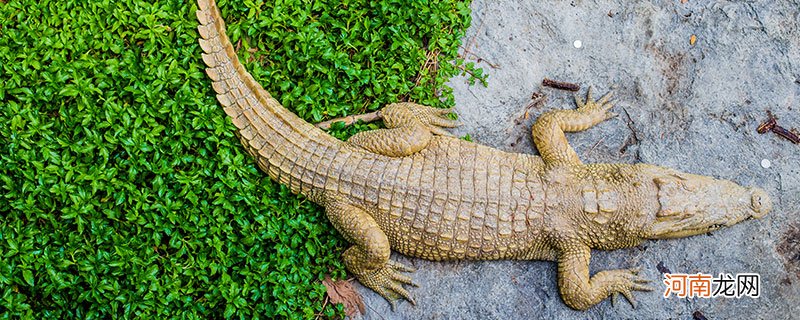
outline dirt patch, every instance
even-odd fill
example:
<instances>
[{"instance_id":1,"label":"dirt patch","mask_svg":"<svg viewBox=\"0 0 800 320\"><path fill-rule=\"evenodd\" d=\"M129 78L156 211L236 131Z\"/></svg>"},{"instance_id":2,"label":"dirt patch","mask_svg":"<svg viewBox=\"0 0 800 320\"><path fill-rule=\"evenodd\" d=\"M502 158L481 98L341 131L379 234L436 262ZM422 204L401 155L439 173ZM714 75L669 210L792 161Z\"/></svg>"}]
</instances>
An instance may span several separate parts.
<instances>
[{"instance_id":1,"label":"dirt patch","mask_svg":"<svg viewBox=\"0 0 800 320\"><path fill-rule=\"evenodd\" d=\"M665 86L661 94L663 101L663 112L652 119L654 123L660 123L660 127L670 128L670 132L663 134L661 138L666 138L665 134L672 135L680 135L685 133L693 119L685 103L689 100L694 75L690 65L695 61L685 52L670 50L663 45L663 43L658 42L645 45L645 49L651 52L660 64Z\"/></svg>"},{"instance_id":2,"label":"dirt patch","mask_svg":"<svg viewBox=\"0 0 800 320\"><path fill-rule=\"evenodd\" d=\"M794 223L789 225L788 229L784 233L777 247L777 251L784 259L784 266L788 272L794 274L800 279L800 223Z\"/></svg>"}]
</instances>

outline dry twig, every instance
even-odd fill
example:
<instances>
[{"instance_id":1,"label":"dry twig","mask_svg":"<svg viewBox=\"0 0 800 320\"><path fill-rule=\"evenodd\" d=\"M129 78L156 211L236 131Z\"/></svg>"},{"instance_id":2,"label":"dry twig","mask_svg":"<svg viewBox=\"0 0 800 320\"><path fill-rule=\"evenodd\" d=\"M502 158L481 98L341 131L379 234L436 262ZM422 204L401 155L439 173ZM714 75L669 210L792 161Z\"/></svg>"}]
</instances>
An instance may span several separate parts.
<instances>
[{"instance_id":1,"label":"dry twig","mask_svg":"<svg viewBox=\"0 0 800 320\"><path fill-rule=\"evenodd\" d=\"M580 85L574 83L552 80L553 79L544 78L542 82L543 86L551 87L557 89L571 91L575 92L580 90Z\"/></svg>"},{"instance_id":2,"label":"dry twig","mask_svg":"<svg viewBox=\"0 0 800 320\"><path fill-rule=\"evenodd\" d=\"M382 119L378 111L373 112L343 117L337 118L322 122L316 124L315 126L321 129L326 130L330 129L333 124L337 122L344 122L345 126L351 125L359 121L362 121L366 123L378 121L378 120Z\"/></svg>"}]
</instances>

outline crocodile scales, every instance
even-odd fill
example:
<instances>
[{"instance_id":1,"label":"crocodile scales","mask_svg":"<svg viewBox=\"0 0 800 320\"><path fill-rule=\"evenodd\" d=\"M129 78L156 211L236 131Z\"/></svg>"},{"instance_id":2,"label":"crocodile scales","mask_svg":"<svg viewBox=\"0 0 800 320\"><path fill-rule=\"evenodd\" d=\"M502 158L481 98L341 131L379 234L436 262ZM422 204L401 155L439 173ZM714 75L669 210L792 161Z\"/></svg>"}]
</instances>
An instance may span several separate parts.
<instances>
[{"instance_id":1,"label":"crocodile scales","mask_svg":"<svg viewBox=\"0 0 800 320\"><path fill-rule=\"evenodd\" d=\"M390 259L391 249L406 255L431 260L484 260L507 259L556 261L558 265L558 288L566 305L583 311L608 297L621 294L635 306L633 291L652 290L636 268L602 271L589 276L591 249L608 250L635 246L648 239L664 239L702 234L767 214L772 207L768 196L762 189L646 164L583 164L568 143L565 133L585 130L613 116L609 93L595 102L590 90L585 101L576 97L577 109L546 112L533 124L532 137L541 156L505 152L452 137L444 128L458 125L444 116L451 111L410 103L391 104L379 111L387 128L359 133L342 142L294 115L263 89L242 66L225 32L225 24L214 0L198 0L199 41L216 96L235 126L246 149L269 176L324 207L331 223L352 245L343 254L344 266L362 283L393 303L397 297L414 302L404 285L414 285L406 273L414 270Z\"/></svg>"}]
</instances>

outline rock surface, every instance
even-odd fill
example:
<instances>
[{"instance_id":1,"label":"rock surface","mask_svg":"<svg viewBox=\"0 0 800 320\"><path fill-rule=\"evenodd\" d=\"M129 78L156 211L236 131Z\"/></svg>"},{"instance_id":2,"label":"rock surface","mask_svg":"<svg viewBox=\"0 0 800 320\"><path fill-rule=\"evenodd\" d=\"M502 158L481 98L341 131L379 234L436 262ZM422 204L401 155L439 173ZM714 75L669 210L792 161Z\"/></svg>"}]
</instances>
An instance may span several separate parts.
<instances>
[{"instance_id":1,"label":"rock surface","mask_svg":"<svg viewBox=\"0 0 800 320\"><path fill-rule=\"evenodd\" d=\"M771 110L783 127L800 127L800 1L745 2L741 1L676 1L632 4L619 0L556 2L474 0L473 23L464 40L464 51L489 74L488 87L467 85L465 78L453 78L458 113L465 126L453 131L459 135L470 134L474 141L508 151L536 153L529 136L531 121L546 110L574 107L570 93L541 86L544 77L594 86L598 95L614 88L619 116L587 131L567 136L584 162L645 162L763 187L772 197L775 209L763 219L745 222L712 234L676 240L649 241L632 249L593 253L592 273L606 269L641 266L645 277L652 280L656 291L634 293L640 305L635 309L625 302L613 307L609 299L582 313L564 306L557 289L555 263L538 261L430 262L394 254L395 258L420 269L413 276L422 287L412 289L418 305L400 302L395 312L378 294L358 285L367 306L366 319L477 319L586 318L689 319L698 311L710 319L792 318L800 314L800 147L772 134L756 134L756 127L767 118L766 111ZM658 264L675 273L758 273L761 277L761 298L718 299L663 297L664 286ZM549 96L545 105L528 106L534 91ZM765 158L771 163L768 169L760 165ZM576 39L583 45L576 49Z\"/></svg>"}]
</instances>

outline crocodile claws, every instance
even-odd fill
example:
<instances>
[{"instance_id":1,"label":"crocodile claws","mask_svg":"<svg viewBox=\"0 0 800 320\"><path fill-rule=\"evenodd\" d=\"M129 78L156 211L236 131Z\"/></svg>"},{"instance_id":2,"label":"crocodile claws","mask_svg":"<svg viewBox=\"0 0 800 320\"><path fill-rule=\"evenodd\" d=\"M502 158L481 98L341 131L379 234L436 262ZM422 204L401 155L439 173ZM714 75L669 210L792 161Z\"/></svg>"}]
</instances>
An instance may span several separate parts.
<instances>
[{"instance_id":1,"label":"crocodile claws","mask_svg":"<svg viewBox=\"0 0 800 320\"><path fill-rule=\"evenodd\" d=\"M431 119L430 124L435 126L451 128L457 127L461 125L458 121L453 120L446 118L438 117L436 117Z\"/></svg>"},{"instance_id":2,"label":"crocodile claws","mask_svg":"<svg viewBox=\"0 0 800 320\"><path fill-rule=\"evenodd\" d=\"M392 273L390 276L392 280L394 280L399 283L411 285L415 287L419 286L415 283L414 283L410 276L398 273Z\"/></svg>"},{"instance_id":3,"label":"crocodile claws","mask_svg":"<svg viewBox=\"0 0 800 320\"><path fill-rule=\"evenodd\" d=\"M362 284L372 289L389 302L394 311L396 307L396 300L399 298L409 301L412 305L416 305L415 301L408 290L404 288L404 284L416 287L419 286L412 281L411 277L400 272L413 272L417 270L396 261L389 260L383 267L373 271L362 274L355 274Z\"/></svg>"},{"instance_id":4,"label":"crocodile claws","mask_svg":"<svg viewBox=\"0 0 800 320\"><path fill-rule=\"evenodd\" d=\"M418 270L414 268L407 266L404 264L396 261L390 260L389 259L388 266L396 270L403 272L415 272Z\"/></svg>"},{"instance_id":5,"label":"crocodile claws","mask_svg":"<svg viewBox=\"0 0 800 320\"><path fill-rule=\"evenodd\" d=\"M637 308L638 304L630 290L624 290L626 291L615 292L612 294L612 298L611 300L612 306L616 308L618 305L619 307L618 297L621 293L625 298L631 305L633 309Z\"/></svg>"},{"instance_id":6,"label":"crocodile claws","mask_svg":"<svg viewBox=\"0 0 800 320\"><path fill-rule=\"evenodd\" d=\"M447 115L451 113L454 113L454 109L452 107L450 108L437 108L438 112L438 115L445 116L443 115Z\"/></svg>"},{"instance_id":7,"label":"crocodile claws","mask_svg":"<svg viewBox=\"0 0 800 320\"><path fill-rule=\"evenodd\" d=\"M578 94L575 95L575 102L578 108L577 109L578 112L592 115L601 121L607 120L618 116L617 114L609 111L613 106L613 102L609 101L612 99L614 92L610 91L602 97L595 101L592 94L592 87L588 87L585 100Z\"/></svg>"},{"instance_id":8,"label":"crocodile claws","mask_svg":"<svg viewBox=\"0 0 800 320\"><path fill-rule=\"evenodd\" d=\"M637 309L636 308L638 304L634 297L630 291L622 291L621 293L631 305L633 309Z\"/></svg>"},{"instance_id":9,"label":"crocodile claws","mask_svg":"<svg viewBox=\"0 0 800 320\"><path fill-rule=\"evenodd\" d=\"M422 124L426 128L432 133L436 135L449 136L454 136L442 128L453 128L461 125L460 121L453 120L447 117L448 114L453 113L453 108L441 109L423 105L409 104L408 107Z\"/></svg>"},{"instance_id":10,"label":"crocodile claws","mask_svg":"<svg viewBox=\"0 0 800 320\"><path fill-rule=\"evenodd\" d=\"M431 126L428 127L428 128L431 132L432 133L436 135L452 137L454 136L453 134L439 127Z\"/></svg>"},{"instance_id":11,"label":"crocodile claws","mask_svg":"<svg viewBox=\"0 0 800 320\"><path fill-rule=\"evenodd\" d=\"M606 110L610 107L611 103L610 102L614 94L614 91L610 91L603 96L599 99L595 101L592 94L593 88L590 86L587 90L586 97L585 101L577 92L574 96L574 99L578 109L587 108L591 108L595 105L602 107L609 106Z\"/></svg>"},{"instance_id":12,"label":"crocodile claws","mask_svg":"<svg viewBox=\"0 0 800 320\"><path fill-rule=\"evenodd\" d=\"M609 91L607 94L600 98L597 102L602 105L608 103L611 98L613 97L614 93L614 91Z\"/></svg>"},{"instance_id":13,"label":"crocodile claws","mask_svg":"<svg viewBox=\"0 0 800 320\"><path fill-rule=\"evenodd\" d=\"M652 291L655 289L645 284L652 282L650 280L640 277L638 273L642 270L641 267L638 267L625 270L619 270L624 278L617 284L622 286L612 293L611 298L612 305L617 306L619 302L617 302L619 294L622 294L635 310L638 304L634 298L633 291Z\"/></svg>"},{"instance_id":14,"label":"crocodile claws","mask_svg":"<svg viewBox=\"0 0 800 320\"><path fill-rule=\"evenodd\" d=\"M387 286L389 290L400 296L411 303L412 305L416 305L415 301L414 300L411 296L409 292L399 284L395 282L390 282Z\"/></svg>"}]
</instances>

